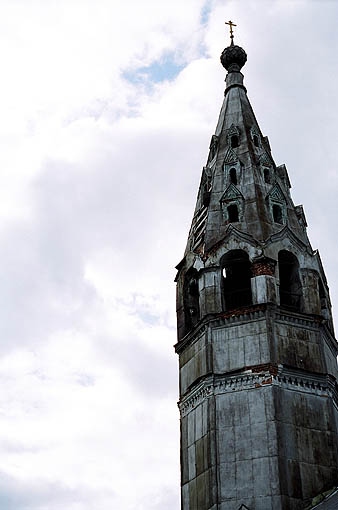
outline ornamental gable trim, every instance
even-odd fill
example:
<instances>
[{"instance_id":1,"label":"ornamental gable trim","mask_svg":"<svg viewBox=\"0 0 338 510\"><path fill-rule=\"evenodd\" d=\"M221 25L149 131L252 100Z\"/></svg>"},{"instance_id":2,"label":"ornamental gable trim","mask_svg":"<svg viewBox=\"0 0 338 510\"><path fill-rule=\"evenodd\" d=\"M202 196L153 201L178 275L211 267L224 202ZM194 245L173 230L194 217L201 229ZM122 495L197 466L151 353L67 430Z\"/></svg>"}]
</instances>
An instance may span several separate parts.
<instances>
[{"instance_id":1,"label":"ornamental gable trim","mask_svg":"<svg viewBox=\"0 0 338 510\"><path fill-rule=\"evenodd\" d=\"M268 198L273 201L276 202L283 204L287 203L284 195L279 185L280 184L275 184L273 188L271 190L267 195L267 199Z\"/></svg>"},{"instance_id":2,"label":"ornamental gable trim","mask_svg":"<svg viewBox=\"0 0 338 510\"><path fill-rule=\"evenodd\" d=\"M226 229L225 235L218 241L212 245L208 246L207 253L210 255L216 253L218 249L224 245L231 237L238 239L240 241L245 242L256 248L256 247L260 247L260 243L251 235L238 229L233 225L229 224Z\"/></svg>"},{"instance_id":3,"label":"ornamental gable trim","mask_svg":"<svg viewBox=\"0 0 338 510\"><path fill-rule=\"evenodd\" d=\"M259 157L259 164L264 167L273 167L273 163L270 156L265 152Z\"/></svg>"},{"instance_id":4,"label":"ornamental gable trim","mask_svg":"<svg viewBox=\"0 0 338 510\"><path fill-rule=\"evenodd\" d=\"M288 226L286 226L283 228L278 232L270 236L264 243L265 247L272 243L280 241L286 238L293 244L298 247L298 248L301 252L305 252L306 251L311 255L315 254L314 253L309 247L292 232Z\"/></svg>"},{"instance_id":5,"label":"ornamental gable trim","mask_svg":"<svg viewBox=\"0 0 338 510\"><path fill-rule=\"evenodd\" d=\"M244 198L242 194L235 185L231 183L226 190L222 196L220 200L222 202L226 202L241 199L239 200L244 200Z\"/></svg>"},{"instance_id":6,"label":"ornamental gable trim","mask_svg":"<svg viewBox=\"0 0 338 510\"><path fill-rule=\"evenodd\" d=\"M239 160L236 154L233 149L229 147L227 150L226 155L225 153L224 165L238 162Z\"/></svg>"},{"instance_id":7,"label":"ornamental gable trim","mask_svg":"<svg viewBox=\"0 0 338 510\"><path fill-rule=\"evenodd\" d=\"M229 137L233 135L235 135L239 136L239 131L238 127L233 124L232 123L230 127L227 131L228 138Z\"/></svg>"}]
</instances>

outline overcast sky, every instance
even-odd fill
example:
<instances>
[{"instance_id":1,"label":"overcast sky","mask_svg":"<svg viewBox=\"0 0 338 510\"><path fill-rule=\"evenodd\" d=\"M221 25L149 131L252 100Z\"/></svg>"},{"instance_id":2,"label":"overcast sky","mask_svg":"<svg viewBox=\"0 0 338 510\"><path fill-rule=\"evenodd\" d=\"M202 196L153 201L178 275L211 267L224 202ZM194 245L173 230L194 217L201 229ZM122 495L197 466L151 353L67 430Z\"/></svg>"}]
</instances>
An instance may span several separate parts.
<instances>
[{"instance_id":1,"label":"overcast sky","mask_svg":"<svg viewBox=\"0 0 338 510\"><path fill-rule=\"evenodd\" d=\"M218 59L229 40L224 20L237 22L235 41L246 49L249 59L243 70L248 93L262 131L268 135L276 164L287 164L295 204L304 204L313 248L319 248L329 282L334 310L338 314L337 239L338 155L337 38L338 1L297 0L183 0L0 0L0 302L1 306L0 381L0 510L179 510L179 434L177 358L172 347L176 340L174 266L181 260L193 212L200 177L223 98L225 72Z\"/></svg>"}]
</instances>

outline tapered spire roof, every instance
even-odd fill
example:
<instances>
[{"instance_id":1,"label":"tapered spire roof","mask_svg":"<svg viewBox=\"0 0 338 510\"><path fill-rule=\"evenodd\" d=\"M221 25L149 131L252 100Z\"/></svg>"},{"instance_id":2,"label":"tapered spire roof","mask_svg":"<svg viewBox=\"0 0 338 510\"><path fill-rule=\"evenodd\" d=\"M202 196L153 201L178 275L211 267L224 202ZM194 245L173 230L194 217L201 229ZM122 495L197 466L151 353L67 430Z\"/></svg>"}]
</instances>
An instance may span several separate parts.
<instances>
[{"instance_id":1,"label":"tapered spire roof","mask_svg":"<svg viewBox=\"0 0 338 510\"><path fill-rule=\"evenodd\" d=\"M187 251L196 251L205 255L231 231L235 230L245 236L252 238L252 242L264 243L272 236L285 229L291 230L303 244L310 248L306 232L306 223L302 207L295 207L290 196L290 183L285 165L276 166L272 156L268 138L261 131L248 98L241 71L247 59L247 55L243 48L233 44L233 34L230 46L224 49L221 55L221 62L227 71L225 95L215 133L211 139L206 165L203 169L196 207L187 247Z\"/></svg>"}]
</instances>

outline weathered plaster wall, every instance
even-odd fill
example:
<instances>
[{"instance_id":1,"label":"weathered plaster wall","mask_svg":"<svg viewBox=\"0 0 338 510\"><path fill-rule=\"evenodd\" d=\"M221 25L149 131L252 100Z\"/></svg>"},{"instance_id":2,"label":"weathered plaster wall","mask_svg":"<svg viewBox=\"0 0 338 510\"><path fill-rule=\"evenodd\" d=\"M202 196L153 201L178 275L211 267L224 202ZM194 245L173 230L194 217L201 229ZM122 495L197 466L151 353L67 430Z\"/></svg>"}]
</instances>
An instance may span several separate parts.
<instances>
[{"instance_id":1,"label":"weathered plaster wall","mask_svg":"<svg viewBox=\"0 0 338 510\"><path fill-rule=\"evenodd\" d=\"M208 399L190 411L188 415L182 418L181 423L181 471L182 493L182 509L187 510L193 509L200 510L205 510L214 509L217 499L216 465L217 465L215 454L215 428L213 404L213 400Z\"/></svg>"},{"instance_id":2,"label":"weathered plaster wall","mask_svg":"<svg viewBox=\"0 0 338 510\"><path fill-rule=\"evenodd\" d=\"M263 317L261 320L244 322L227 327L220 327L212 330L213 366L215 374L219 374L238 370L248 366L264 364L270 362L270 352L267 334L267 326L266 321Z\"/></svg>"}]
</instances>

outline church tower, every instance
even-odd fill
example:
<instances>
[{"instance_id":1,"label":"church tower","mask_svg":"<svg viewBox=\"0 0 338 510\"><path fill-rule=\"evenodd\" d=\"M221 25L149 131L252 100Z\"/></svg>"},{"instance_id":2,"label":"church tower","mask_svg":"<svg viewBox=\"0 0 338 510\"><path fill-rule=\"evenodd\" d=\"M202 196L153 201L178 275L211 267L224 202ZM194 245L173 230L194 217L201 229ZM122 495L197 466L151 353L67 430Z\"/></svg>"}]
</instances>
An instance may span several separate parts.
<instances>
[{"instance_id":1,"label":"church tower","mask_svg":"<svg viewBox=\"0 0 338 510\"><path fill-rule=\"evenodd\" d=\"M306 229L307 225L302 205L295 206L290 195L290 182L286 166L275 164L267 137L263 136L247 96L241 71L247 59L245 51L234 44L232 37L230 46L223 51L220 61L227 71L224 99L215 133L212 137L206 165L203 169L194 215L183 260L176 266L178 339L175 349L179 356L181 439L181 510L296 510L304 508L313 496L336 485L338 480L338 442L337 343L334 333L328 284L318 251L311 248Z\"/></svg>"}]
</instances>

